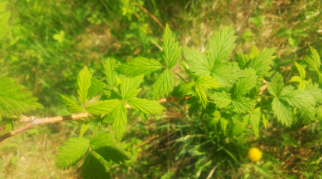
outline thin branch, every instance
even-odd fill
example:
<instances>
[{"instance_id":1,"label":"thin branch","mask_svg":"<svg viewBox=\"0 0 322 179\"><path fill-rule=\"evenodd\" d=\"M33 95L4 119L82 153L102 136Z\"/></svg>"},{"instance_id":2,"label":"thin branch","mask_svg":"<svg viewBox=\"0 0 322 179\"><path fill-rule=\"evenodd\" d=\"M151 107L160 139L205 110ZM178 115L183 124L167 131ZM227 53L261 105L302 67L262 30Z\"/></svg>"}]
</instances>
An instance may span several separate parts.
<instances>
[{"instance_id":1,"label":"thin branch","mask_svg":"<svg viewBox=\"0 0 322 179\"><path fill-rule=\"evenodd\" d=\"M156 22L158 23L160 27L164 30L165 28L162 24L154 15L149 12L148 11L148 10L143 7L136 2L134 4L147 14Z\"/></svg>"},{"instance_id":2,"label":"thin branch","mask_svg":"<svg viewBox=\"0 0 322 179\"><path fill-rule=\"evenodd\" d=\"M84 118L86 118L92 116L88 113L84 112L85 113L71 114L73 115L63 116L50 117L42 118L37 118L33 116L30 117L26 117L24 116L19 119L19 122L28 122L28 124L22 126L12 131L1 136L0 137L0 142L8 138L18 134L24 131L34 127L40 125L51 123L53 123L70 120L78 120ZM176 101L180 98L176 97L172 97L170 98L163 98L158 101L161 103L169 102L173 101ZM190 96L186 96L181 99L182 100L186 100L190 98ZM128 103L125 107L128 109L131 109L131 107Z\"/></svg>"}]
</instances>

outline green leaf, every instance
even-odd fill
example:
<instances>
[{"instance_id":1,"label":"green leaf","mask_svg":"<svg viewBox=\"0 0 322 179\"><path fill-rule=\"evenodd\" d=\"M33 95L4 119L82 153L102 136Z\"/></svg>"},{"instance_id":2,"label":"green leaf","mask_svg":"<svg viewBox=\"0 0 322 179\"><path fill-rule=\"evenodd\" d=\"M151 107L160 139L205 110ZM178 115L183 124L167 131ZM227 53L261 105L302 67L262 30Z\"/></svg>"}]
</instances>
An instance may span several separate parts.
<instances>
[{"instance_id":1,"label":"green leaf","mask_svg":"<svg viewBox=\"0 0 322 179\"><path fill-rule=\"evenodd\" d=\"M100 161L101 159L102 161L101 156L92 152L85 158L85 160L82 166L82 171L81 175L83 179L109 179L111 178L109 174L106 170L104 166Z\"/></svg>"},{"instance_id":2,"label":"green leaf","mask_svg":"<svg viewBox=\"0 0 322 179\"><path fill-rule=\"evenodd\" d=\"M62 99L64 104L66 105L69 112L74 113L78 113L84 111L84 108L79 105L76 101L74 101L67 97L63 95L60 95Z\"/></svg>"},{"instance_id":3,"label":"green leaf","mask_svg":"<svg viewBox=\"0 0 322 179\"><path fill-rule=\"evenodd\" d=\"M308 91L310 95L311 94L314 97L315 101L319 103L322 103L322 91L317 84L312 84L308 85L305 89L305 91Z\"/></svg>"},{"instance_id":4,"label":"green leaf","mask_svg":"<svg viewBox=\"0 0 322 179\"><path fill-rule=\"evenodd\" d=\"M284 87L283 78L281 75L282 74L277 73L272 77L271 82L268 83L268 85L267 89L269 90L270 94L276 97L278 97L282 91Z\"/></svg>"},{"instance_id":5,"label":"green leaf","mask_svg":"<svg viewBox=\"0 0 322 179\"><path fill-rule=\"evenodd\" d=\"M217 80L220 85L224 87L227 86L232 86L238 78L239 79L242 75L242 74L238 67L229 66L224 64L216 64L212 72L212 76Z\"/></svg>"},{"instance_id":6,"label":"green leaf","mask_svg":"<svg viewBox=\"0 0 322 179\"><path fill-rule=\"evenodd\" d=\"M210 99L213 100L214 100L214 102L218 108L224 108L230 104L231 102L231 96L227 93L224 91L220 92L216 92L212 95L210 95Z\"/></svg>"},{"instance_id":7,"label":"green leaf","mask_svg":"<svg viewBox=\"0 0 322 179\"><path fill-rule=\"evenodd\" d=\"M268 125L268 121L265 116L265 114L263 114L262 117L262 121L265 128L266 129Z\"/></svg>"},{"instance_id":8,"label":"green leaf","mask_svg":"<svg viewBox=\"0 0 322 179\"><path fill-rule=\"evenodd\" d=\"M312 107L310 106L315 106L315 102L314 98L308 91L298 90L293 90L292 91L293 87L286 86L283 90L282 89L281 96L278 98L285 101L290 105L294 107L302 109Z\"/></svg>"},{"instance_id":9,"label":"green leaf","mask_svg":"<svg viewBox=\"0 0 322 179\"><path fill-rule=\"evenodd\" d=\"M127 75L130 77L133 77L138 76L143 74L145 75L149 75L149 74L162 68L162 67L161 63L154 59L150 59L142 57L137 57L127 61L127 63L120 65L117 69L119 73Z\"/></svg>"},{"instance_id":10,"label":"green leaf","mask_svg":"<svg viewBox=\"0 0 322 179\"><path fill-rule=\"evenodd\" d=\"M293 76L290 81L292 81L293 83L293 81L297 82L301 82L302 80L302 78L298 76Z\"/></svg>"},{"instance_id":11,"label":"green leaf","mask_svg":"<svg viewBox=\"0 0 322 179\"><path fill-rule=\"evenodd\" d=\"M237 119L235 124L234 125L232 129L232 135L235 136L241 134L245 129L249 123L249 115L248 115L244 117L243 117L242 121L240 121Z\"/></svg>"},{"instance_id":12,"label":"green leaf","mask_svg":"<svg viewBox=\"0 0 322 179\"><path fill-rule=\"evenodd\" d=\"M126 129L127 121L127 109L125 108L125 104L124 102L116 108L111 114L111 117L114 119L113 128L115 131L116 138L120 141Z\"/></svg>"},{"instance_id":13,"label":"green leaf","mask_svg":"<svg viewBox=\"0 0 322 179\"><path fill-rule=\"evenodd\" d=\"M320 68L320 63L321 63L319 54L318 54L316 50L310 46L309 48L309 52L308 55L307 55L302 59L307 62L311 68L312 68L316 71L319 72Z\"/></svg>"},{"instance_id":14,"label":"green leaf","mask_svg":"<svg viewBox=\"0 0 322 179\"><path fill-rule=\"evenodd\" d=\"M199 104L200 102L205 109L206 107L208 102L207 95L205 91L200 85L196 85L195 88L196 95L198 98Z\"/></svg>"},{"instance_id":15,"label":"green leaf","mask_svg":"<svg viewBox=\"0 0 322 179\"><path fill-rule=\"evenodd\" d=\"M134 110L142 112L145 114L151 115L154 114L162 114L162 111L166 110L158 101L143 99L135 98L137 99L131 99L128 101L130 105Z\"/></svg>"},{"instance_id":16,"label":"green leaf","mask_svg":"<svg viewBox=\"0 0 322 179\"><path fill-rule=\"evenodd\" d=\"M140 84L143 80L143 75L132 78L125 78L122 82L120 86L120 93L123 99L128 99L134 96L135 95L137 95L138 91L136 91L136 88L138 88Z\"/></svg>"},{"instance_id":17,"label":"green leaf","mask_svg":"<svg viewBox=\"0 0 322 179\"><path fill-rule=\"evenodd\" d=\"M247 67L250 60L251 59L249 55L239 54L235 54L235 58L238 64L238 65L241 69L245 69Z\"/></svg>"},{"instance_id":18,"label":"green leaf","mask_svg":"<svg viewBox=\"0 0 322 179\"><path fill-rule=\"evenodd\" d=\"M261 116L260 108L257 108L253 110L251 114L250 112L250 123L252 124L252 128L255 136L257 138L259 135L259 124Z\"/></svg>"},{"instance_id":19,"label":"green leaf","mask_svg":"<svg viewBox=\"0 0 322 179\"><path fill-rule=\"evenodd\" d=\"M320 121L322 121L322 106L319 106L316 111L317 115L317 119Z\"/></svg>"},{"instance_id":20,"label":"green leaf","mask_svg":"<svg viewBox=\"0 0 322 179\"><path fill-rule=\"evenodd\" d=\"M252 49L252 51L249 55L251 59L254 59L259 53L259 52L256 46L253 46Z\"/></svg>"},{"instance_id":21,"label":"green leaf","mask_svg":"<svg viewBox=\"0 0 322 179\"><path fill-rule=\"evenodd\" d=\"M91 85L91 78L92 76L89 71L86 65L80 72L77 79L78 83L78 91L79 99L83 105L84 104L85 104L88 92L88 90Z\"/></svg>"},{"instance_id":22,"label":"green leaf","mask_svg":"<svg viewBox=\"0 0 322 179\"><path fill-rule=\"evenodd\" d=\"M84 125L83 123L80 131L79 136L81 138L82 138L84 134L87 130L89 126L89 123L84 123Z\"/></svg>"},{"instance_id":23,"label":"green leaf","mask_svg":"<svg viewBox=\"0 0 322 179\"><path fill-rule=\"evenodd\" d=\"M167 23L166 28L163 37L163 42L162 46L163 50L163 58L168 68L172 68L178 61L182 53L182 50L178 43L173 36L168 24Z\"/></svg>"},{"instance_id":24,"label":"green leaf","mask_svg":"<svg viewBox=\"0 0 322 179\"><path fill-rule=\"evenodd\" d=\"M5 128L6 132L11 132L12 131L14 127L13 122L14 121L10 120L6 122Z\"/></svg>"},{"instance_id":25,"label":"green leaf","mask_svg":"<svg viewBox=\"0 0 322 179\"><path fill-rule=\"evenodd\" d=\"M322 84L322 73L321 72L317 72L318 78L318 82L321 86Z\"/></svg>"},{"instance_id":26,"label":"green leaf","mask_svg":"<svg viewBox=\"0 0 322 179\"><path fill-rule=\"evenodd\" d=\"M166 69L157 79L152 88L153 88L153 93L152 91L153 97L153 98L157 100L167 95L173 90L174 86L174 77L170 70L168 69Z\"/></svg>"},{"instance_id":27,"label":"green leaf","mask_svg":"<svg viewBox=\"0 0 322 179\"><path fill-rule=\"evenodd\" d=\"M7 1L4 1L0 2L0 13L4 11L7 4Z\"/></svg>"},{"instance_id":28,"label":"green leaf","mask_svg":"<svg viewBox=\"0 0 322 179\"><path fill-rule=\"evenodd\" d=\"M187 94L192 88L195 84L195 83L193 80L192 82L184 83L186 84L181 84L178 89L179 93L180 91L180 97L178 98L181 98Z\"/></svg>"},{"instance_id":29,"label":"green leaf","mask_svg":"<svg viewBox=\"0 0 322 179\"><path fill-rule=\"evenodd\" d=\"M275 48L271 48L269 49L265 49L258 54L255 58L250 61L249 67L250 67L256 71L259 77L261 77L267 74L270 69L270 67L269 67L273 62L272 60L276 57L272 56L275 51Z\"/></svg>"},{"instance_id":30,"label":"green leaf","mask_svg":"<svg viewBox=\"0 0 322 179\"><path fill-rule=\"evenodd\" d=\"M11 15L11 13L12 12L8 11L3 13L0 12L0 28L1 26L0 31L0 39L6 35L10 29L10 26L8 24L9 19Z\"/></svg>"},{"instance_id":31,"label":"green leaf","mask_svg":"<svg viewBox=\"0 0 322 179\"><path fill-rule=\"evenodd\" d=\"M205 75L210 75L212 69L210 63L207 58L206 55L194 49L189 48L185 48L184 51L185 58L187 61L188 66L189 64L189 70L190 70L195 73L202 76Z\"/></svg>"},{"instance_id":32,"label":"green leaf","mask_svg":"<svg viewBox=\"0 0 322 179\"><path fill-rule=\"evenodd\" d=\"M93 77L91 80L91 85L88 91L88 98L90 99L96 95L107 86L106 85L105 83L100 81Z\"/></svg>"},{"instance_id":33,"label":"green leaf","mask_svg":"<svg viewBox=\"0 0 322 179\"><path fill-rule=\"evenodd\" d=\"M309 122L314 121L316 113L315 107L311 106L310 107L302 109L299 109L300 115L303 120L304 120L304 122L308 124Z\"/></svg>"},{"instance_id":34,"label":"green leaf","mask_svg":"<svg viewBox=\"0 0 322 179\"><path fill-rule=\"evenodd\" d=\"M123 103L122 102L122 101L115 99L111 99L113 100L105 100L99 101L96 103L86 107L86 111L90 114L97 114L95 115L107 114L111 112L118 106Z\"/></svg>"},{"instance_id":35,"label":"green leaf","mask_svg":"<svg viewBox=\"0 0 322 179\"><path fill-rule=\"evenodd\" d=\"M90 142L91 146L91 148L101 156L107 161L112 161L119 164L119 163L124 162L126 161L124 160L129 160L129 157L120 149L116 147L115 148L116 142L110 134L98 134L100 135L96 135Z\"/></svg>"},{"instance_id":36,"label":"green leaf","mask_svg":"<svg viewBox=\"0 0 322 179\"><path fill-rule=\"evenodd\" d=\"M114 58L107 58L105 61L104 66L104 70L105 68L104 73L105 73L108 84L113 87L115 86L115 84L117 77L117 73L115 71L116 67L117 69L118 63Z\"/></svg>"},{"instance_id":37,"label":"green leaf","mask_svg":"<svg viewBox=\"0 0 322 179\"><path fill-rule=\"evenodd\" d=\"M209 51L211 57L212 57L210 61L210 67L212 68L215 62L217 63L224 60L228 60L227 59L231 54L236 45L234 42L236 38L236 36L234 36L234 31L232 27L230 26L225 26L219 30L219 32L213 35L210 42L209 43L210 48Z\"/></svg>"},{"instance_id":38,"label":"green leaf","mask_svg":"<svg viewBox=\"0 0 322 179\"><path fill-rule=\"evenodd\" d=\"M221 130L223 130L224 134L227 127L228 121L229 120L223 119L225 118L220 117L220 124Z\"/></svg>"},{"instance_id":39,"label":"green leaf","mask_svg":"<svg viewBox=\"0 0 322 179\"><path fill-rule=\"evenodd\" d=\"M284 102L280 101L278 98L274 98L272 104L272 108L274 112L274 115L276 115L279 122L280 122L284 125L289 126L291 126L292 122L292 114L291 110L292 108Z\"/></svg>"},{"instance_id":40,"label":"green leaf","mask_svg":"<svg viewBox=\"0 0 322 179\"><path fill-rule=\"evenodd\" d=\"M60 169L67 169L72 166L74 165L81 160L81 159L85 154L87 152L90 145L89 140L84 138L79 138L73 137L64 142L63 147L62 145L59 149L59 153L56 157L56 166Z\"/></svg>"},{"instance_id":41,"label":"green leaf","mask_svg":"<svg viewBox=\"0 0 322 179\"><path fill-rule=\"evenodd\" d=\"M306 75L305 69L300 65L296 62L295 61L295 65L297 69L299 72L301 78L304 79L305 79Z\"/></svg>"},{"instance_id":42,"label":"green leaf","mask_svg":"<svg viewBox=\"0 0 322 179\"><path fill-rule=\"evenodd\" d=\"M214 78L210 76L202 76L198 78L195 83L196 83L197 86L199 86L204 89L212 89L210 88L216 89L220 87L220 85L215 78Z\"/></svg>"},{"instance_id":43,"label":"green leaf","mask_svg":"<svg viewBox=\"0 0 322 179\"><path fill-rule=\"evenodd\" d=\"M26 113L32 110L41 109L44 107L41 104L37 102L37 98L33 97L31 92L25 90L25 87L17 83L13 79L4 77L0 77L0 116L7 117L11 117L15 115L21 115L21 113Z\"/></svg>"},{"instance_id":44,"label":"green leaf","mask_svg":"<svg viewBox=\"0 0 322 179\"><path fill-rule=\"evenodd\" d=\"M257 80L258 76L257 76L255 71L251 69L246 69L248 70L244 70L247 72L247 76L238 80L235 85L234 92L234 96L243 95L250 91L253 87L254 88L257 82Z\"/></svg>"},{"instance_id":45,"label":"green leaf","mask_svg":"<svg viewBox=\"0 0 322 179\"><path fill-rule=\"evenodd\" d=\"M232 100L232 106L234 107L234 111L238 113L245 113L249 112L252 108L253 107L255 106L256 102L256 100L244 97L239 97L237 98Z\"/></svg>"}]
</instances>

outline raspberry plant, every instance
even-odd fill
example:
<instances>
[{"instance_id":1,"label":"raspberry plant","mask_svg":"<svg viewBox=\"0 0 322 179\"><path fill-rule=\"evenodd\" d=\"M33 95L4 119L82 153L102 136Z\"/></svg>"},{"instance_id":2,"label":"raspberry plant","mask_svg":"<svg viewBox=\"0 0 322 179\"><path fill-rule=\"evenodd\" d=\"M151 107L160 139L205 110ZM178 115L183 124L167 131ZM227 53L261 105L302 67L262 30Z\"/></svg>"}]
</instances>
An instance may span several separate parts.
<instances>
[{"instance_id":1,"label":"raspberry plant","mask_svg":"<svg viewBox=\"0 0 322 179\"><path fill-rule=\"evenodd\" d=\"M319 87L322 83L320 68L320 57L316 50L310 46L309 52L301 61L294 63L300 76L293 76L290 80L286 79L288 85L284 84L283 76L279 72L271 71L275 49L269 48L259 51L255 46L250 54L235 54L236 62L228 60L236 45L233 27L225 26L213 35L209 43L209 50L204 53L191 48L182 49L167 25L163 36L162 59L150 59L142 57L136 57L122 64L114 58L107 58L104 63L105 80L98 80L103 77L94 77L86 65L79 73L77 82L78 86L78 102L63 95L61 97L72 116L46 118L20 117L20 121L30 122L25 126L14 130L0 137L0 141L17 134L36 125L51 123L67 120L86 119L81 128L79 136L68 139L60 148L56 160L57 168L66 169L85 159L82 165L82 177L86 179L95 178L110 178L105 166L110 162L120 163L129 159L128 154L117 146L126 131L128 110L133 110L139 113L142 120L147 120L147 115L161 114L166 108L161 105L159 100L167 101L167 98L176 97L180 100L186 100L189 106L189 115L194 116L196 120L210 119L213 123L219 125L222 131L231 136L238 135L250 124L256 138L259 134L260 125L266 126L269 119L276 118L279 123L288 127L302 119L306 123L322 119L322 109L319 105L322 101L322 93ZM0 115L10 131L13 126L12 120L19 117L23 113L43 107L30 93L24 90L24 87L16 83L12 79L0 77ZM141 90L140 85L144 80L144 76L152 74L159 74L152 87L152 98L144 99L138 96ZM83 135L91 122L96 123L101 127L108 125L113 125L114 133L103 133L95 135L90 139L84 138ZM177 74L172 72L175 66L180 66L187 74L187 78L181 77L187 82L175 86L175 78ZM310 79L306 80L306 72L303 64L307 64L309 68L316 72ZM99 101L91 100L98 97Z\"/></svg>"}]
</instances>

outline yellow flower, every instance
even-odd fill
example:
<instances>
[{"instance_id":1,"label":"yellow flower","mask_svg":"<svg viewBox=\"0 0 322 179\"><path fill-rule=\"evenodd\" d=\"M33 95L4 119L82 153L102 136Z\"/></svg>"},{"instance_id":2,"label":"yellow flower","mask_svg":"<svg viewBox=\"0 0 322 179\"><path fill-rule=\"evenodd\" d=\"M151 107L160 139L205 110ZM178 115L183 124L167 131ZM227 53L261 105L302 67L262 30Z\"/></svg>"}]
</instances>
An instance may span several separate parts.
<instances>
[{"instance_id":1,"label":"yellow flower","mask_svg":"<svg viewBox=\"0 0 322 179\"><path fill-rule=\"evenodd\" d=\"M262 153L258 148L254 147L250 149L248 153L248 158L252 161L257 161L261 159L262 157Z\"/></svg>"}]
</instances>

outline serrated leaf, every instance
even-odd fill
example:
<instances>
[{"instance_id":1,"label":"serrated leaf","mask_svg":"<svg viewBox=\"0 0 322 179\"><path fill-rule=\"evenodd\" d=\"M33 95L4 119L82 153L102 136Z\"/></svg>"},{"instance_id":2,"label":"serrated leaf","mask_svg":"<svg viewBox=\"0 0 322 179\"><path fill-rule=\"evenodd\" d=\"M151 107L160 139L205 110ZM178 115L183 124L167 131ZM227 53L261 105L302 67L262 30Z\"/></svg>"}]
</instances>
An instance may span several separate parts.
<instances>
[{"instance_id":1,"label":"serrated leaf","mask_svg":"<svg viewBox=\"0 0 322 179\"><path fill-rule=\"evenodd\" d=\"M318 82L321 86L322 84L322 73L321 72L317 72L318 78Z\"/></svg>"},{"instance_id":2,"label":"serrated leaf","mask_svg":"<svg viewBox=\"0 0 322 179\"><path fill-rule=\"evenodd\" d=\"M220 126L222 131L223 129L224 135L227 127L228 121L228 120L225 119L220 117Z\"/></svg>"},{"instance_id":3,"label":"serrated leaf","mask_svg":"<svg viewBox=\"0 0 322 179\"><path fill-rule=\"evenodd\" d=\"M143 80L143 75L132 78L125 78L122 82L122 83L119 88L120 90L120 95L121 95L123 99L128 99L132 97L138 93L138 91L136 91L136 88L138 88L140 84Z\"/></svg>"},{"instance_id":4,"label":"serrated leaf","mask_svg":"<svg viewBox=\"0 0 322 179\"><path fill-rule=\"evenodd\" d=\"M168 68L172 68L178 61L182 53L182 50L178 43L172 35L172 33L167 23L166 28L163 37L163 42L162 46L163 50L163 58Z\"/></svg>"},{"instance_id":5,"label":"serrated leaf","mask_svg":"<svg viewBox=\"0 0 322 179\"><path fill-rule=\"evenodd\" d=\"M308 91L314 98L316 102L321 103L322 103L322 91L317 84L309 84L311 85L307 85L307 88L306 86L305 91Z\"/></svg>"},{"instance_id":6,"label":"serrated leaf","mask_svg":"<svg viewBox=\"0 0 322 179\"><path fill-rule=\"evenodd\" d=\"M217 80L220 85L224 87L227 86L232 86L235 82L238 78L239 79L242 75L241 71L237 68L232 66L230 66L223 64L216 64L213 69L212 74L213 77Z\"/></svg>"},{"instance_id":7,"label":"serrated leaf","mask_svg":"<svg viewBox=\"0 0 322 179\"><path fill-rule=\"evenodd\" d=\"M274 62L272 60L276 57L272 56L275 51L275 48L271 48L269 49L265 49L258 54L255 58L250 61L249 67L250 67L256 71L259 77L263 76L267 74L270 68L269 66Z\"/></svg>"},{"instance_id":8,"label":"serrated leaf","mask_svg":"<svg viewBox=\"0 0 322 179\"><path fill-rule=\"evenodd\" d=\"M89 140L84 138L79 138L73 137L64 142L63 147L62 145L59 149L59 153L56 157L56 166L60 169L67 169L72 166L76 164L77 162L81 160L81 159L85 154L87 152L90 145Z\"/></svg>"},{"instance_id":9,"label":"serrated leaf","mask_svg":"<svg viewBox=\"0 0 322 179\"><path fill-rule=\"evenodd\" d=\"M154 59L150 59L142 57L138 57L131 59L124 64L120 65L117 69L119 73L127 75L130 77L133 77L138 76L143 74L145 75L149 75L149 74L162 68L162 67L161 63Z\"/></svg>"},{"instance_id":10,"label":"serrated leaf","mask_svg":"<svg viewBox=\"0 0 322 179\"><path fill-rule=\"evenodd\" d=\"M269 90L270 94L276 97L278 97L282 91L284 87L283 78L281 75L282 74L277 73L272 77L271 82L268 83L268 85L267 89Z\"/></svg>"},{"instance_id":11,"label":"serrated leaf","mask_svg":"<svg viewBox=\"0 0 322 179\"><path fill-rule=\"evenodd\" d=\"M153 90L152 95L153 95L153 99L155 99L157 100L167 95L173 90L174 86L174 77L172 73L169 69L166 69L157 79L153 86L152 85Z\"/></svg>"},{"instance_id":12,"label":"serrated leaf","mask_svg":"<svg viewBox=\"0 0 322 179\"><path fill-rule=\"evenodd\" d=\"M0 13L5 10L6 4L7 6L7 1L3 1L1 2L0 3Z\"/></svg>"},{"instance_id":13,"label":"serrated leaf","mask_svg":"<svg viewBox=\"0 0 322 179\"><path fill-rule=\"evenodd\" d=\"M105 83L100 81L93 77L91 80L91 85L88 91L88 98L90 99L95 96L102 90L106 87L106 84Z\"/></svg>"},{"instance_id":14,"label":"serrated leaf","mask_svg":"<svg viewBox=\"0 0 322 179\"><path fill-rule=\"evenodd\" d=\"M205 54L202 53L194 49L189 48L185 48L187 49L184 49L184 55L188 65L189 65L189 70L190 70L195 73L202 76L205 75L210 75L212 69L210 64Z\"/></svg>"},{"instance_id":15,"label":"serrated leaf","mask_svg":"<svg viewBox=\"0 0 322 179\"><path fill-rule=\"evenodd\" d=\"M0 28L1 26L0 31L0 39L7 34L10 29L10 26L8 25L8 21L11 15L11 13L12 12L8 11L3 13L0 12Z\"/></svg>"},{"instance_id":16,"label":"serrated leaf","mask_svg":"<svg viewBox=\"0 0 322 179\"><path fill-rule=\"evenodd\" d=\"M93 137L90 142L91 148L101 156L107 161L112 161L119 164L119 163L124 162L126 161L124 160L129 160L129 157L120 149L116 147L115 148L116 142L110 134L100 134Z\"/></svg>"},{"instance_id":17,"label":"serrated leaf","mask_svg":"<svg viewBox=\"0 0 322 179\"><path fill-rule=\"evenodd\" d=\"M259 136L259 124L261 116L260 108L257 108L253 110L249 117L250 118L250 122L252 125L252 129L256 138Z\"/></svg>"},{"instance_id":18,"label":"serrated leaf","mask_svg":"<svg viewBox=\"0 0 322 179\"><path fill-rule=\"evenodd\" d=\"M145 114L151 115L154 114L162 114L162 111L166 110L158 101L143 99L135 98L137 99L131 99L128 101L130 105L134 110L142 112Z\"/></svg>"},{"instance_id":19,"label":"serrated leaf","mask_svg":"<svg viewBox=\"0 0 322 179\"><path fill-rule=\"evenodd\" d=\"M210 76L202 76L198 78L195 83L202 88L207 89L212 89L210 88L216 89L220 87L220 85L215 78L214 78Z\"/></svg>"},{"instance_id":20,"label":"serrated leaf","mask_svg":"<svg viewBox=\"0 0 322 179\"><path fill-rule=\"evenodd\" d=\"M98 155L93 152L89 153L91 154L88 154L82 166L82 171L81 175L83 179L109 179L111 178L109 174L106 170L104 166L100 161L100 160L96 158L100 158L102 157Z\"/></svg>"},{"instance_id":21,"label":"serrated leaf","mask_svg":"<svg viewBox=\"0 0 322 179\"><path fill-rule=\"evenodd\" d=\"M11 117L14 115L21 115L21 113L26 113L30 111L38 109L42 109L44 107L39 103L37 102L37 98L33 97L31 92L25 90L25 87L17 83L13 79L4 77L0 77L0 115L4 117Z\"/></svg>"},{"instance_id":22,"label":"serrated leaf","mask_svg":"<svg viewBox=\"0 0 322 179\"><path fill-rule=\"evenodd\" d=\"M236 120L236 122L233 127L232 130L232 135L235 136L241 134L245 129L249 123L249 117L248 115L244 117L243 117L242 121Z\"/></svg>"},{"instance_id":23,"label":"serrated leaf","mask_svg":"<svg viewBox=\"0 0 322 179\"><path fill-rule=\"evenodd\" d=\"M282 91L280 96L279 99L286 101L288 104L294 107L302 109L308 108L312 106L315 106L315 102L314 98L308 91L298 90L292 90L291 91L292 87L285 87Z\"/></svg>"},{"instance_id":24,"label":"serrated leaf","mask_svg":"<svg viewBox=\"0 0 322 179\"><path fill-rule=\"evenodd\" d=\"M208 102L207 95L205 91L201 86L197 85L196 84L195 89L196 95L198 99L198 102L201 103L204 108L206 108Z\"/></svg>"},{"instance_id":25,"label":"serrated leaf","mask_svg":"<svg viewBox=\"0 0 322 179\"><path fill-rule=\"evenodd\" d=\"M259 53L259 51L256 46L253 46L252 49L252 51L249 55L251 59L254 59Z\"/></svg>"},{"instance_id":26,"label":"serrated leaf","mask_svg":"<svg viewBox=\"0 0 322 179\"><path fill-rule=\"evenodd\" d=\"M121 105L122 103L122 101L115 99L111 99L113 100L102 100L97 102L97 103L90 105L86 107L86 111L90 114L94 114L99 115L104 114L108 114L113 111L116 107Z\"/></svg>"},{"instance_id":27,"label":"serrated leaf","mask_svg":"<svg viewBox=\"0 0 322 179\"><path fill-rule=\"evenodd\" d=\"M309 48L309 52L308 55L307 55L302 59L305 61L309 64L309 66L315 70L315 71L319 72L320 68L321 60L320 62L320 57L316 50L310 46Z\"/></svg>"},{"instance_id":28,"label":"serrated leaf","mask_svg":"<svg viewBox=\"0 0 322 179\"><path fill-rule=\"evenodd\" d=\"M299 72L301 78L304 79L305 79L306 75L305 69L300 65L296 62L295 61L295 65L297 69Z\"/></svg>"},{"instance_id":29,"label":"serrated leaf","mask_svg":"<svg viewBox=\"0 0 322 179\"><path fill-rule=\"evenodd\" d=\"M234 42L236 38L236 36L234 36L234 31L232 27L230 26L225 26L219 30L219 32L213 35L210 42L209 43L210 48L209 51L211 57L212 57L210 61L210 67L212 68L215 62L217 63L224 60L228 60L227 59L231 54L236 45Z\"/></svg>"},{"instance_id":30,"label":"serrated leaf","mask_svg":"<svg viewBox=\"0 0 322 179\"><path fill-rule=\"evenodd\" d=\"M82 124L82 125L79 135L80 138L83 137L84 134L87 130L89 126L89 123L86 123Z\"/></svg>"},{"instance_id":31,"label":"serrated leaf","mask_svg":"<svg viewBox=\"0 0 322 179\"><path fill-rule=\"evenodd\" d=\"M289 126L291 126L292 122L292 114L291 110L292 108L284 102L280 101L278 98L274 98L272 104L272 108L274 112L274 115L276 115L279 122L280 122L284 125Z\"/></svg>"},{"instance_id":32,"label":"serrated leaf","mask_svg":"<svg viewBox=\"0 0 322 179\"><path fill-rule=\"evenodd\" d=\"M265 114L263 114L262 117L262 121L265 129L266 129L268 125L268 121L265 116Z\"/></svg>"},{"instance_id":33,"label":"serrated leaf","mask_svg":"<svg viewBox=\"0 0 322 179\"><path fill-rule=\"evenodd\" d=\"M318 120L321 121L322 121L322 106L319 106L316 111L317 117Z\"/></svg>"},{"instance_id":34,"label":"serrated leaf","mask_svg":"<svg viewBox=\"0 0 322 179\"><path fill-rule=\"evenodd\" d=\"M113 128L114 129L116 138L120 141L126 129L127 121L127 109L125 107L125 103L123 102L122 104L117 107L116 108L111 114L111 117L114 119Z\"/></svg>"},{"instance_id":35,"label":"serrated leaf","mask_svg":"<svg viewBox=\"0 0 322 179\"><path fill-rule=\"evenodd\" d=\"M79 105L76 101L74 101L71 99L63 95L60 95L64 104L66 105L69 112L74 113L78 113L84 111L84 108Z\"/></svg>"},{"instance_id":36,"label":"serrated leaf","mask_svg":"<svg viewBox=\"0 0 322 179\"><path fill-rule=\"evenodd\" d=\"M232 106L234 107L234 111L238 113L245 113L249 112L256 103L256 100L244 97L239 97L237 98L232 100Z\"/></svg>"},{"instance_id":37,"label":"serrated leaf","mask_svg":"<svg viewBox=\"0 0 322 179\"><path fill-rule=\"evenodd\" d=\"M223 108L227 106L231 103L231 96L227 93L224 91L220 92L216 92L212 95L210 95L210 99L214 101L214 102L218 108Z\"/></svg>"},{"instance_id":38,"label":"serrated leaf","mask_svg":"<svg viewBox=\"0 0 322 179\"><path fill-rule=\"evenodd\" d=\"M250 60L251 59L249 55L239 54L235 54L235 58L238 64L238 65L241 69L245 69L247 67Z\"/></svg>"},{"instance_id":39,"label":"serrated leaf","mask_svg":"<svg viewBox=\"0 0 322 179\"><path fill-rule=\"evenodd\" d=\"M178 90L180 93L180 98L181 98L187 94L192 88L195 84L195 83L193 80L192 82L184 83L186 84L181 84L178 89Z\"/></svg>"},{"instance_id":40,"label":"serrated leaf","mask_svg":"<svg viewBox=\"0 0 322 179\"><path fill-rule=\"evenodd\" d=\"M106 76L107 81L110 86L114 87L115 84L117 79L117 73L115 71L116 67L117 69L118 63L114 58L108 58L105 60L104 67L104 72Z\"/></svg>"},{"instance_id":41,"label":"serrated leaf","mask_svg":"<svg viewBox=\"0 0 322 179\"><path fill-rule=\"evenodd\" d=\"M140 117L143 122L146 122L147 118L148 119L146 114L145 114L141 112L140 113Z\"/></svg>"},{"instance_id":42,"label":"serrated leaf","mask_svg":"<svg viewBox=\"0 0 322 179\"><path fill-rule=\"evenodd\" d=\"M234 92L234 96L243 95L250 91L253 87L254 88L257 82L257 80L258 76L257 76L255 71L251 69L246 69L248 70L244 70L247 72L247 76L238 80L235 85Z\"/></svg>"},{"instance_id":43,"label":"serrated leaf","mask_svg":"<svg viewBox=\"0 0 322 179\"><path fill-rule=\"evenodd\" d=\"M293 83L293 81L297 82L301 82L302 80L302 78L298 76L293 76L290 81L292 81Z\"/></svg>"},{"instance_id":44,"label":"serrated leaf","mask_svg":"<svg viewBox=\"0 0 322 179\"><path fill-rule=\"evenodd\" d=\"M315 107L311 106L310 107L302 109L299 109L300 115L304 122L307 123L308 123L314 120L315 118L316 112Z\"/></svg>"},{"instance_id":45,"label":"serrated leaf","mask_svg":"<svg viewBox=\"0 0 322 179\"><path fill-rule=\"evenodd\" d=\"M91 85L91 78L92 76L89 71L86 65L80 72L78 75L78 80L77 78L78 84L78 90L79 99L82 104L85 104L87 98L88 92L88 90Z\"/></svg>"}]
</instances>

